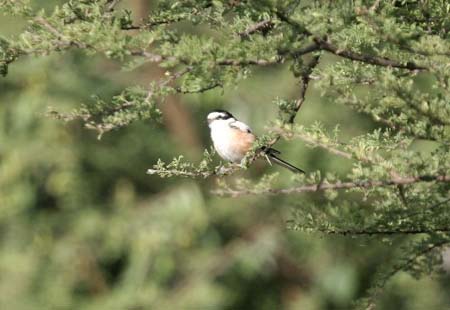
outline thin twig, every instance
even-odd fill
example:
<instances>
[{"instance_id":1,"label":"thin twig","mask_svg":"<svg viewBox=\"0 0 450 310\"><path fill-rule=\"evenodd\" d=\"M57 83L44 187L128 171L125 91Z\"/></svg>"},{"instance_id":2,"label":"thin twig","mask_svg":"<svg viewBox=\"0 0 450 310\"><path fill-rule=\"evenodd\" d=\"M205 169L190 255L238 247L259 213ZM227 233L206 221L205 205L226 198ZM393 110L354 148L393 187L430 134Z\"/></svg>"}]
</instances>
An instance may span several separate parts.
<instances>
[{"instance_id":1,"label":"thin twig","mask_svg":"<svg viewBox=\"0 0 450 310\"><path fill-rule=\"evenodd\" d=\"M293 123L298 112L303 104L305 100L306 94L310 80L310 76L315 67L318 65L319 61L320 55L315 55L312 59L306 66L303 71L301 75L301 81L302 81L300 90L300 94L297 100L296 100L294 108L288 120L288 123L291 124Z\"/></svg>"},{"instance_id":2,"label":"thin twig","mask_svg":"<svg viewBox=\"0 0 450 310\"><path fill-rule=\"evenodd\" d=\"M306 93L311 79L310 76L312 72L319 62L320 55L315 55L312 59L304 68L301 77L301 84L299 96L295 103L294 108L290 115L285 124L293 124L296 116L304 101L305 101ZM263 149L269 149L275 144L276 144L281 137L281 133L277 133L275 137L264 146Z\"/></svg>"},{"instance_id":3,"label":"thin twig","mask_svg":"<svg viewBox=\"0 0 450 310\"><path fill-rule=\"evenodd\" d=\"M176 80L194 69L193 68L192 66L188 66L183 69L177 72L170 74L169 72L168 78L161 80L157 85L158 88L161 88L167 85L173 81ZM155 88L151 87L149 87L145 101L148 102L151 98L154 92Z\"/></svg>"}]
</instances>

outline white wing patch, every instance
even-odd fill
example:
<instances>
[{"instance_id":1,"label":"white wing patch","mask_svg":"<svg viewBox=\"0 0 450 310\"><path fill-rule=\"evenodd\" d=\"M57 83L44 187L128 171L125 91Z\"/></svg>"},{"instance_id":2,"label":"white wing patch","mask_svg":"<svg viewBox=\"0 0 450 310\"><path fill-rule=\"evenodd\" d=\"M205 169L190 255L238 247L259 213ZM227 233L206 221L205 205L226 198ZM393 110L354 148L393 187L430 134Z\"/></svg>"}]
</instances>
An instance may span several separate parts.
<instances>
[{"instance_id":1,"label":"white wing patch","mask_svg":"<svg viewBox=\"0 0 450 310\"><path fill-rule=\"evenodd\" d=\"M249 126L242 122L238 121L234 121L229 124L230 127L238 129L244 132L250 133L252 132Z\"/></svg>"}]
</instances>

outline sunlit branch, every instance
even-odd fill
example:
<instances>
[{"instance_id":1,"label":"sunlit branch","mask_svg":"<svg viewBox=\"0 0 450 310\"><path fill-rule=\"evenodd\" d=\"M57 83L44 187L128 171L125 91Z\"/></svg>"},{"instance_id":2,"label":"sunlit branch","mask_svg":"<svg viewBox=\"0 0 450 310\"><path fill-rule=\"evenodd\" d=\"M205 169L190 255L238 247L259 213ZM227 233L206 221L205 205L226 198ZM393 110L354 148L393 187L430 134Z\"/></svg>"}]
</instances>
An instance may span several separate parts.
<instances>
[{"instance_id":1,"label":"sunlit branch","mask_svg":"<svg viewBox=\"0 0 450 310\"><path fill-rule=\"evenodd\" d=\"M154 168L148 169L146 173L150 175L158 175L164 177L176 176L192 178L202 178L206 179L215 176L223 176L230 175L242 169L242 167L237 165L231 166L219 166L214 168L210 170L194 170L196 169L188 170L178 169L158 168Z\"/></svg>"}]
</instances>

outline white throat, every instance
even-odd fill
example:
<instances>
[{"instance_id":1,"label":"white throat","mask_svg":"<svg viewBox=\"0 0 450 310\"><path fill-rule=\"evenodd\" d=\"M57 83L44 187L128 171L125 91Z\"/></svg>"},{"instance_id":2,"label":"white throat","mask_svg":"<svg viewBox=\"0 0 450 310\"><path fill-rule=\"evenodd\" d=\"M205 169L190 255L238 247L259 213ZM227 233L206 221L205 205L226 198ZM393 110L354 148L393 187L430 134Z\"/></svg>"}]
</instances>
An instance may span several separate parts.
<instances>
[{"instance_id":1,"label":"white throat","mask_svg":"<svg viewBox=\"0 0 450 310\"><path fill-rule=\"evenodd\" d=\"M233 117L225 120L216 120L212 121L209 125L211 132L211 138L213 142L215 148L218 154L224 159L228 161L239 163L242 159L242 155L234 152L232 146L235 141L233 141L233 130L230 126L230 124L236 121Z\"/></svg>"},{"instance_id":2,"label":"white throat","mask_svg":"<svg viewBox=\"0 0 450 310\"><path fill-rule=\"evenodd\" d=\"M231 133L230 123L235 122L235 118L228 118L230 119L222 120L216 120L212 121L209 125L211 133L211 138L215 146L222 143L222 142L226 142L230 139Z\"/></svg>"}]
</instances>

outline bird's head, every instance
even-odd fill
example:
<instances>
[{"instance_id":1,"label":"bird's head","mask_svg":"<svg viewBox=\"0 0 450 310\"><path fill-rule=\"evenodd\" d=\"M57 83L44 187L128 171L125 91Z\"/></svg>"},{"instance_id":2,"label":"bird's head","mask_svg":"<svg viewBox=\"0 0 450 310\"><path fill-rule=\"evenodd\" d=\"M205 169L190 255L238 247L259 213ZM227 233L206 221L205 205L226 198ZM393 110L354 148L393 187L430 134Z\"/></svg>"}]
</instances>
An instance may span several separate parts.
<instances>
[{"instance_id":1,"label":"bird's head","mask_svg":"<svg viewBox=\"0 0 450 310\"><path fill-rule=\"evenodd\" d=\"M230 113L224 110L214 110L209 113L207 117L208 124L211 125L213 122L218 121L225 120L234 119L233 115Z\"/></svg>"}]
</instances>

